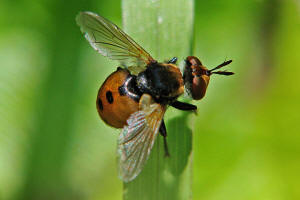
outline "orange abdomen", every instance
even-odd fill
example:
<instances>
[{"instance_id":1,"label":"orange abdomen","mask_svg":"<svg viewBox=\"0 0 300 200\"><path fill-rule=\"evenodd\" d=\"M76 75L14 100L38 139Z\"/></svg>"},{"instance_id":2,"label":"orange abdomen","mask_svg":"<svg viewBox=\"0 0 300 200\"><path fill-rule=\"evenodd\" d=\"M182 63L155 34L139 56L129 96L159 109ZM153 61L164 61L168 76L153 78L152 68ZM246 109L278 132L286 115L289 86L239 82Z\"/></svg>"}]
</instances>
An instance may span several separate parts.
<instances>
[{"instance_id":1,"label":"orange abdomen","mask_svg":"<svg viewBox=\"0 0 300 200\"><path fill-rule=\"evenodd\" d=\"M109 125L116 128L123 128L127 123L126 121L132 113L138 111L138 102L131 98L125 93L119 90L119 88L122 87L130 75L128 71L123 69L119 69L112 73L105 81L102 85L98 92L97 99L96 103L98 112L103 121Z\"/></svg>"}]
</instances>

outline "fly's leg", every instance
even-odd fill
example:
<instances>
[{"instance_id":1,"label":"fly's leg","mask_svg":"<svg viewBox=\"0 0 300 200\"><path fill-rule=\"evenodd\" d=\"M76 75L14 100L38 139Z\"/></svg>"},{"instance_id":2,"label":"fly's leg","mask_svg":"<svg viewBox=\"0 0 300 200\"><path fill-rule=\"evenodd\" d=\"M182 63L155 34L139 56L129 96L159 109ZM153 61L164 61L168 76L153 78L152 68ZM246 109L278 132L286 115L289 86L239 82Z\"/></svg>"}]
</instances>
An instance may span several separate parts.
<instances>
[{"instance_id":1,"label":"fly's leg","mask_svg":"<svg viewBox=\"0 0 300 200\"><path fill-rule=\"evenodd\" d=\"M173 107L180 110L187 111L195 111L197 110L197 106L187 103L178 101L174 101L171 105Z\"/></svg>"},{"instance_id":2,"label":"fly's leg","mask_svg":"<svg viewBox=\"0 0 300 200\"><path fill-rule=\"evenodd\" d=\"M177 60L177 57L173 57L172 59L167 62L170 64L176 64Z\"/></svg>"},{"instance_id":3,"label":"fly's leg","mask_svg":"<svg viewBox=\"0 0 300 200\"><path fill-rule=\"evenodd\" d=\"M167 132L166 127L163 119L159 130L159 131L162 136L163 136L164 142L164 146L165 156L168 157L170 156L169 152L166 138L167 136Z\"/></svg>"}]
</instances>

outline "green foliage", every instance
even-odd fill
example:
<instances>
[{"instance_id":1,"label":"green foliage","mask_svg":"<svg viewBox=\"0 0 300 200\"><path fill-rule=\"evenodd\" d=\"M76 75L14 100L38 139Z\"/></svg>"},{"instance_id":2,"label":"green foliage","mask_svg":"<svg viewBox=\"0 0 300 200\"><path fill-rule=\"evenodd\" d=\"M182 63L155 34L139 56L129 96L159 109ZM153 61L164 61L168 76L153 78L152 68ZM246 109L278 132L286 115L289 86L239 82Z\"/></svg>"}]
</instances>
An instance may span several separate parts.
<instances>
[{"instance_id":1,"label":"green foliage","mask_svg":"<svg viewBox=\"0 0 300 200\"><path fill-rule=\"evenodd\" d=\"M228 200L253 199L296 200L300 199L299 181L300 151L299 125L300 91L298 75L300 71L299 49L300 45L299 13L300 5L294 0L235 1L231 0L213 1L195 1L195 28L194 53L189 50L191 42L184 29L186 22L174 19L182 16L191 17L192 12L187 12L186 1L179 5L164 1L153 0L149 1L126 1L122 8L134 6L130 14L139 16L124 22L125 30L140 44L156 58L161 61L176 56L181 60L191 53L200 58L203 64L209 68L213 67L227 59L233 59L233 63L227 68L237 73L231 77L213 76L205 98L198 103L198 116L189 115L187 120L184 112L175 113L173 108L168 109L167 114L168 137L172 158L169 160L162 157L162 139L158 137L160 161L164 177L170 184L165 191L172 197L191 193L191 184L181 180L176 181L177 174L182 173L189 181L191 171L185 167L193 167L192 195L193 199L217 200ZM104 199L121 200L123 193L122 183L117 176L116 147L119 131L106 126L98 117L95 105L97 91L104 80L117 67L117 62L112 62L95 52L84 39L75 22L75 17L78 12L88 10L98 13L122 27L120 0L63 1L3 0L0 7L0 194L0 200L23 199L45 199L100 200ZM172 16L172 20L165 17L170 23L152 28L158 14ZM193 131L193 164L189 161L191 131ZM138 195L143 195L138 188L138 179L133 184ZM139 8L150 7L149 11L139 12ZM178 134L172 134L181 128L186 127ZM148 179L150 185L155 174ZM151 38L150 34L155 34L158 38ZM156 185L158 189L167 185ZM153 44L148 41L161 41ZM151 18L150 22L141 21ZM181 44L181 48L176 47L177 43ZM169 31L163 32L166 26ZM180 157L177 161L172 157ZM124 19L131 17L124 15ZM152 154L158 153L156 149Z\"/></svg>"}]
</instances>

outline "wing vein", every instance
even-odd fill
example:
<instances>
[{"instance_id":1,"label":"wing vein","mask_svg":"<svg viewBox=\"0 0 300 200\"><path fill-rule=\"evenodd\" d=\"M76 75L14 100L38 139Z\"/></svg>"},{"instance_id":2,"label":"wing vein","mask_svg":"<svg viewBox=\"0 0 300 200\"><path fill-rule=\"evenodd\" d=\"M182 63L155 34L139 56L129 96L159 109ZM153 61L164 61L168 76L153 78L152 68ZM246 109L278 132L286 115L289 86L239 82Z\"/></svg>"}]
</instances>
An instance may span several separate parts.
<instances>
[{"instance_id":1,"label":"wing vein","mask_svg":"<svg viewBox=\"0 0 300 200\"><path fill-rule=\"evenodd\" d=\"M145 70L148 65L154 59L146 51L129 36L119 28L119 27L108 20L102 17L90 12L82 12L77 15L76 19L77 23L80 27L86 38L90 43L91 46L101 54L113 60L116 60L120 62L120 64L126 67L130 70L132 74L137 74L142 71Z\"/></svg>"}]
</instances>

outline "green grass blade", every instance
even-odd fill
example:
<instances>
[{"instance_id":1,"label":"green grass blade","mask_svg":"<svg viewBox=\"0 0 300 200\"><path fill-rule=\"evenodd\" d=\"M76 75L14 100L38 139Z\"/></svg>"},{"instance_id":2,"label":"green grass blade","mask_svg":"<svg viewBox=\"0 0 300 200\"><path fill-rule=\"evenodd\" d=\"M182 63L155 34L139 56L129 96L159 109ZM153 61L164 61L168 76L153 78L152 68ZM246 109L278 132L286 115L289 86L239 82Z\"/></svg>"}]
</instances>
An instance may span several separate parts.
<instances>
[{"instance_id":1,"label":"green grass blade","mask_svg":"<svg viewBox=\"0 0 300 200\"><path fill-rule=\"evenodd\" d=\"M161 136L159 136L153 148L150 158L142 172L136 179L129 183L124 183L124 200L130 200L137 199L141 200L146 199L153 199L157 200L164 199L191 199L191 164L192 138L192 130L189 121L191 120L190 113L178 111L169 107L165 117L167 127L168 135L167 139L171 156L166 158L164 155L163 141ZM139 0L135 1L131 0L123 0L123 6L122 4L124 29L130 36L150 53L153 57L159 61L164 61L176 56L180 63L186 56L191 55L193 35L194 4L193 0L155 0L149 1Z\"/></svg>"}]
</instances>

